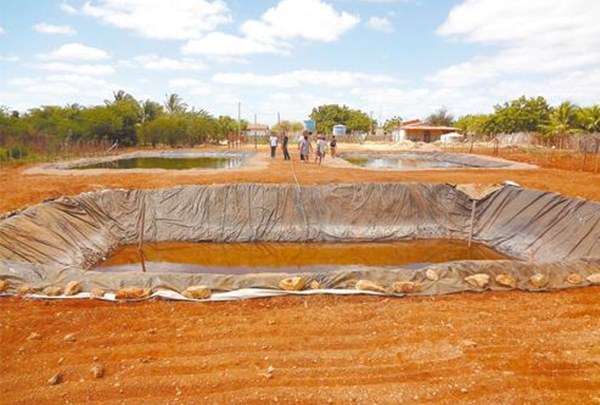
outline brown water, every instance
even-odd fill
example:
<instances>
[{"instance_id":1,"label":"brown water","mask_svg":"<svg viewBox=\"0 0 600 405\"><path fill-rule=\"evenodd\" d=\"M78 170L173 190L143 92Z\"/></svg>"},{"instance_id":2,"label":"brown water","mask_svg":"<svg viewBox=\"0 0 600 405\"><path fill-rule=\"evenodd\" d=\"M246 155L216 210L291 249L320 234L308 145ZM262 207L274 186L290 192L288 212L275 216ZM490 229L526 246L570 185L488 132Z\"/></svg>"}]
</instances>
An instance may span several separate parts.
<instances>
[{"instance_id":1,"label":"brown water","mask_svg":"<svg viewBox=\"0 0 600 405\"><path fill-rule=\"evenodd\" d=\"M509 258L481 244L474 244L469 248L466 242L447 240L420 240L416 241L365 243L185 243L180 242L147 244L143 248L147 271L152 272L166 271L224 273L236 274L262 272L301 272L333 270L353 265L388 267L400 267L417 268L428 264L460 260L493 260ZM130 271L140 271L140 256L137 246L130 245L117 250L105 261L98 266L96 270L117 272Z\"/></svg>"}]
</instances>

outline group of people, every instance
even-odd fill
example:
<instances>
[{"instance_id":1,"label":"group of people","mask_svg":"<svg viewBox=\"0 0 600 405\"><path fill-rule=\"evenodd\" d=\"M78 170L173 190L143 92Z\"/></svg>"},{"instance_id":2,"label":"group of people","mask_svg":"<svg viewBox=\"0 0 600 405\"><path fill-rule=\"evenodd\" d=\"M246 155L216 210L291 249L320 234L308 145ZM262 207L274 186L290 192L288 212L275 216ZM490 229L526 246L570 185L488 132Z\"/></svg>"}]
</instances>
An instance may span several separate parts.
<instances>
[{"instance_id":1,"label":"group of people","mask_svg":"<svg viewBox=\"0 0 600 405\"><path fill-rule=\"evenodd\" d=\"M332 158L335 158L337 150L337 140L334 134L331 140L328 144L325 135L317 135L315 143L315 162L320 164L324 161L328 147ZM311 142L312 132L305 132L300 138L298 145L298 148L301 160L305 163L309 163L311 154L313 151L313 146ZM284 160L291 160L290 155L288 150L289 136L284 132L281 142L281 146ZM279 143L279 139L277 135L271 134L269 141L271 152L271 158L275 158L277 147Z\"/></svg>"}]
</instances>

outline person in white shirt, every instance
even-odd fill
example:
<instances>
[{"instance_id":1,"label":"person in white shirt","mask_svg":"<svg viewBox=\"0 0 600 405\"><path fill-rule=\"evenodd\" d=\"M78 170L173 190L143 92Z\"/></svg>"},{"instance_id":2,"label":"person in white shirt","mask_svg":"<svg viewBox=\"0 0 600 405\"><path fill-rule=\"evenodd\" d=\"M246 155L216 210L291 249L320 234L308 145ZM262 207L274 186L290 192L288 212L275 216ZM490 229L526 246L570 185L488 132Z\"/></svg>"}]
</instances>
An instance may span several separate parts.
<instances>
[{"instance_id":1,"label":"person in white shirt","mask_svg":"<svg viewBox=\"0 0 600 405\"><path fill-rule=\"evenodd\" d=\"M318 163L321 164L325 157L326 153L327 143L325 139L325 136L322 135L318 137L317 144L317 149L316 160L318 160Z\"/></svg>"},{"instance_id":2,"label":"person in white shirt","mask_svg":"<svg viewBox=\"0 0 600 405\"><path fill-rule=\"evenodd\" d=\"M278 143L278 137L273 133L272 133L269 139L269 142L271 150L271 158L275 158L276 154L276 151Z\"/></svg>"},{"instance_id":3,"label":"person in white shirt","mask_svg":"<svg viewBox=\"0 0 600 405\"><path fill-rule=\"evenodd\" d=\"M301 160L305 163L309 163L309 155L312 148L309 138L307 134L303 134L305 135L301 138L299 145L299 148Z\"/></svg>"}]
</instances>

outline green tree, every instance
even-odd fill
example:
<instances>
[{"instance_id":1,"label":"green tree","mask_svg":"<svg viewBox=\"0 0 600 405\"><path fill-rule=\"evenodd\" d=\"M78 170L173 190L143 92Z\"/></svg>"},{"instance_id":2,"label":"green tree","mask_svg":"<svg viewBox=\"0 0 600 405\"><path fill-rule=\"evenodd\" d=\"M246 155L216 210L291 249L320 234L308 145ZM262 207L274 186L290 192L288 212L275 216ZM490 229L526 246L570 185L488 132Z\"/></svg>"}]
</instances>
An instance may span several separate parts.
<instances>
[{"instance_id":1,"label":"green tree","mask_svg":"<svg viewBox=\"0 0 600 405\"><path fill-rule=\"evenodd\" d=\"M218 140L228 139L233 134L237 133L238 129L238 124L236 120L228 116L219 116L217 122L217 128Z\"/></svg>"},{"instance_id":2,"label":"green tree","mask_svg":"<svg viewBox=\"0 0 600 405\"><path fill-rule=\"evenodd\" d=\"M304 127L302 123L293 121L284 120L277 124L272 127L272 131L279 133L285 132L290 133L297 133L302 131Z\"/></svg>"},{"instance_id":3,"label":"green tree","mask_svg":"<svg viewBox=\"0 0 600 405\"><path fill-rule=\"evenodd\" d=\"M387 133L391 133L393 130L402 125L403 119L398 115L386 120L383 126L384 132Z\"/></svg>"},{"instance_id":4,"label":"green tree","mask_svg":"<svg viewBox=\"0 0 600 405\"><path fill-rule=\"evenodd\" d=\"M495 111L486 125L486 131L492 134L526 132L541 132L550 119L551 108L543 97L529 98L524 96L504 104L495 106Z\"/></svg>"},{"instance_id":5,"label":"green tree","mask_svg":"<svg viewBox=\"0 0 600 405\"><path fill-rule=\"evenodd\" d=\"M104 101L106 105L111 105L111 104L123 101L136 101L134 97L130 94L123 90L119 90L117 91L113 91L113 100L106 100Z\"/></svg>"},{"instance_id":6,"label":"green tree","mask_svg":"<svg viewBox=\"0 0 600 405\"><path fill-rule=\"evenodd\" d=\"M155 146L159 143L165 144L173 147L184 144L186 140L187 124L185 117L181 115L163 115L152 121L146 123L141 126L140 133L143 144L151 144Z\"/></svg>"},{"instance_id":7,"label":"green tree","mask_svg":"<svg viewBox=\"0 0 600 405\"><path fill-rule=\"evenodd\" d=\"M199 110L201 111L185 114L186 122L186 128L185 141L187 145L192 146L198 144L205 143L218 137L218 130L216 120L204 110Z\"/></svg>"},{"instance_id":8,"label":"green tree","mask_svg":"<svg viewBox=\"0 0 600 405\"><path fill-rule=\"evenodd\" d=\"M141 115L141 122L143 123L154 120L164 113L163 107L160 103L149 100L145 100L141 105L142 114Z\"/></svg>"},{"instance_id":9,"label":"green tree","mask_svg":"<svg viewBox=\"0 0 600 405\"><path fill-rule=\"evenodd\" d=\"M472 135L487 135L487 126L490 119L490 115L480 114L476 115L466 115L458 119L453 125L465 134Z\"/></svg>"},{"instance_id":10,"label":"green tree","mask_svg":"<svg viewBox=\"0 0 600 405\"><path fill-rule=\"evenodd\" d=\"M426 118L426 123L430 125L439 126L446 126L451 127L454 123L454 117L449 113L447 109L443 107L438 110Z\"/></svg>"},{"instance_id":11,"label":"green tree","mask_svg":"<svg viewBox=\"0 0 600 405\"><path fill-rule=\"evenodd\" d=\"M82 111L83 129L83 137L88 140L106 140L112 142L118 140L117 135L123 128L123 119L115 110L105 106L98 106L89 108Z\"/></svg>"},{"instance_id":12,"label":"green tree","mask_svg":"<svg viewBox=\"0 0 600 405\"><path fill-rule=\"evenodd\" d=\"M578 107L570 102L566 101L561 104L553 110L550 115L548 124L545 124L543 128L543 132L546 137L550 139L560 139L578 132L577 125Z\"/></svg>"},{"instance_id":13,"label":"green tree","mask_svg":"<svg viewBox=\"0 0 600 405\"><path fill-rule=\"evenodd\" d=\"M340 106L336 104L330 104L313 108L309 118L316 121L317 127L317 132L325 134L331 133L334 126L338 124L346 125L350 132L357 131L365 132L376 126L376 121L370 119L369 115L359 110L353 110L346 106Z\"/></svg>"},{"instance_id":14,"label":"green tree","mask_svg":"<svg viewBox=\"0 0 600 405\"><path fill-rule=\"evenodd\" d=\"M178 94L173 93L169 95L168 94L164 104L165 108L169 114L183 113L187 110L188 106L182 99Z\"/></svg>"},{"instance_id":15,"label":"green tree","mask_svg":"<svg viewBox=\"0 0 600 405\"><path fill-rule=\"evenodd\" d=\"M119 117L122 123L121 127L113 135L112 142L117 141L122 145L127 145L131 146L136 144L136 126L142 122L143 110L137 101L133 97L129 98L125 98L117 101L106 107Z\"/></svg>"},{"instance_id":16,"label":"green tree","mask_svg":"<svg viewBox=\"0 0 600 405\"><path fill-rule=\"evenodd\" d=\"M600 105L595 105L588 107L580 108L577 115L578 127L587 132L592 133L600 133Z\"/></svg>"}]
</instances>

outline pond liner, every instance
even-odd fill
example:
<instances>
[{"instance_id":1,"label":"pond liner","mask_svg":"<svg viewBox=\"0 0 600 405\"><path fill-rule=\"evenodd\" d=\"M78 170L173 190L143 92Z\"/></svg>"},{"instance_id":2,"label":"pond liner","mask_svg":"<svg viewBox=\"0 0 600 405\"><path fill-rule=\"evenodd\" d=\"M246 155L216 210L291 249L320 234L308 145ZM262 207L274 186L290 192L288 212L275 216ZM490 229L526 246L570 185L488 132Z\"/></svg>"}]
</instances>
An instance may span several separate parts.
<instances>
[{"instance_id":1,"label":"pond liner","mask_svg":"<svg viewBox=\"0 0 600 405\"><path fill-rule=\"evenodd\" d=\"M446 163L466 169L472 168L491 169L533 169L535 166L519 162L515 162L498 158L485 156L479 156L470 154L434 151L387 151L383 152L379 151L352 151L350 152L342 152L337 155L343 159L390 159L394 160L403 159ZM456 167L446 168L441 168L422 168L418 169L410 168L395 169L387 168L383 170L399 170L403 171L420 170L449 170L447 169L456 170ZM371 170L377 170L379 169L369 168Z\"/></svg>"},{"instance_id":2,"label":"pond liner","mask_svg":"<svg viewBox=\"0 0 600 405\"><path fill-rule=\"evenodd\" d=\"M210 151L184 150L148 150L96 157L89 157L67 161L47 163L31 167L24 170L24 174L45 174L66 175L70 174L87 175L94 175L102 173L139 173L178 172L188 173L200 171L235 170L252 167L257 165L256 159L260 156L254 152L232 151ZM115 163L135 159L148 159L195 159L199 158L218 159L233 159L241 161L239 166L218 168L198 167L174 169L162 168L89 168L91 166Z\"/></svg>"},{"instance_id":3,"label":"pond liner","mask_svg":"<svg viewBox=\"0 0 600 405\"><path fill-rule=\"evenodd\" d=\"M108 190L85 193L75 197L63 197L34 206L0 221L0 280L7 282L6 292L13 294L25 290L33 297L45 297L39 293L48 287L63 287L72 280L80 283L83 298L94 288L106 291L105 300L124 287L142 287L157 296L184 299L181 293L191 286L203 285L210 289L214 300L248 298L255 289L257 296L265 296L265 290L281 295L281 281L291 274L265 273L240 275L137 272L113 273L89 270L120 246L138 243L141 236L145 242L345 242L367 242L424 239L467 239L472 229L472 241L483 243L516 260L462 261L433 264L417 270L353 266L335 271L294 274L304 280L301 293L315 293L308 288L325 293L372 293L357 289L359 280L367 280L382 288L377 290L386 295L405 295L394 283L411 282L417 287L408 294L427 295L472 291L516 289L530 291L541 291L591 285L597 282L600 271L600 204L551 193L524 189L511 185L500 187L478 199L473 212L473 199L459 187L445 184L396 183L392 184L352 184L312 186L246 184L180 187L154 190ZM515 281L508 287L498 276L508 276ZM483 282L473 283L472 275L486 275Z\"/></svg>"}]
</instances>

